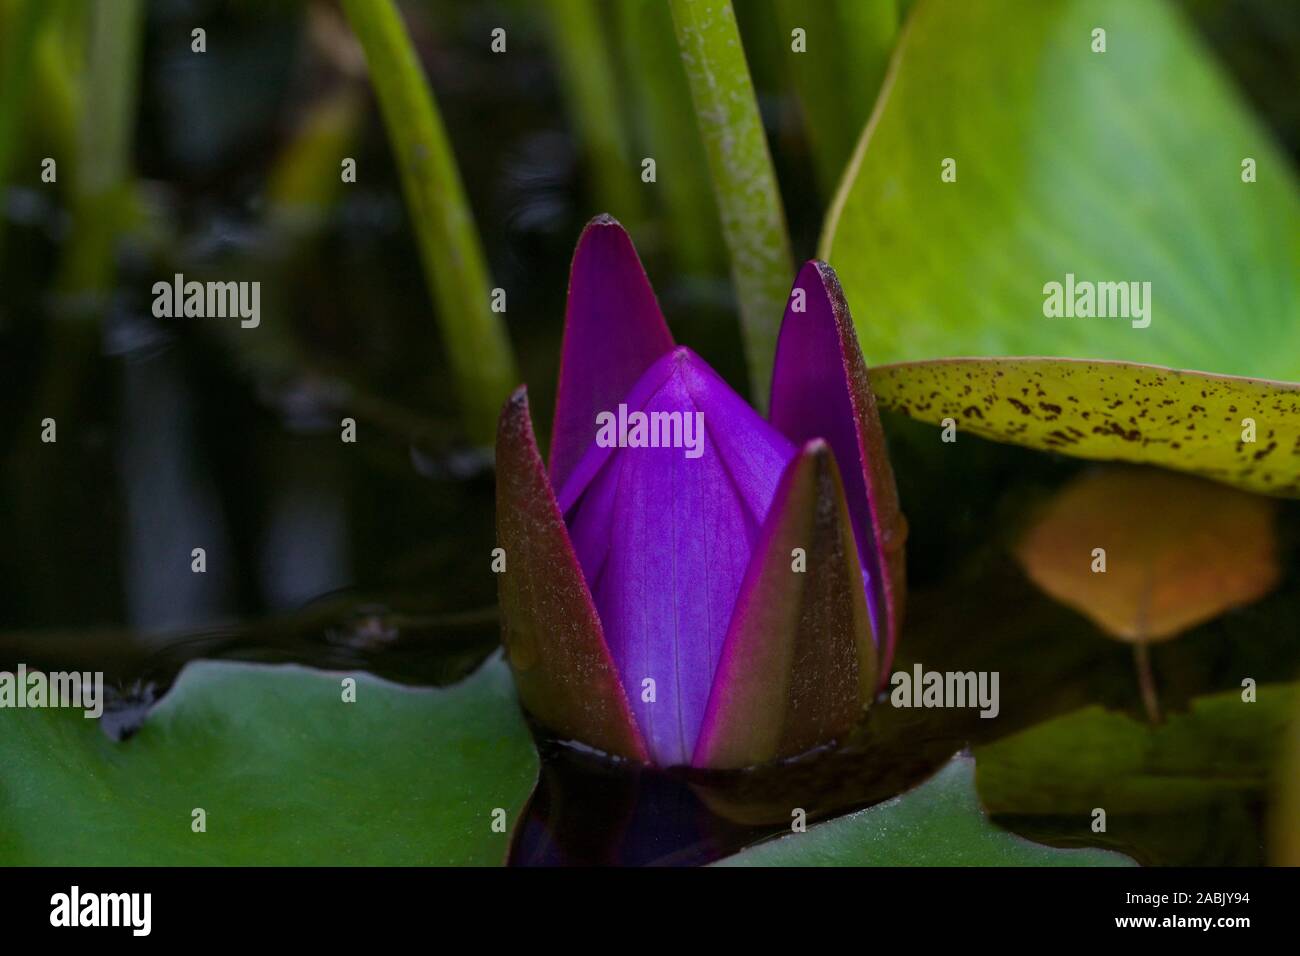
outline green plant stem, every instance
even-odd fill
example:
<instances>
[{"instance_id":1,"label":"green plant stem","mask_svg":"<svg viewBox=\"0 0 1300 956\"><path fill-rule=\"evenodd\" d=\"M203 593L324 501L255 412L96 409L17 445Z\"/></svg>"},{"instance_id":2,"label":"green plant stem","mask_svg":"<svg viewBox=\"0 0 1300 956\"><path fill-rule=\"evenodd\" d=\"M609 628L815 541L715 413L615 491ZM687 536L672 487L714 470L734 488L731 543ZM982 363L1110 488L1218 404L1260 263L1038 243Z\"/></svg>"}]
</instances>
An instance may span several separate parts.
<instances>
[{"instance_id":1,"label":"green plant stem","mask_svg":"<svg viewBox=\"0 0 1300 956\"><path fill-rule=\"evenodd\" d=\"M1134 649L1135 669L1145 712L1151 724L1159 724L1162 720L1157 691L1150 657L1149 642L1144 637L1133 645Z\"/></svg>"},{"instance_id":2,"label":"green plant stem","mask_svg":"<svg viewBox=\"0 0 1300 956\"><path fill-rule=\"evenodd\" d=\"M549 16L549 38L559 70L561 85L568 109L586 153L595 184L596 198L629 229L635 229L644 217L645 203L639 158L632 155L628 125L618 92L620 85L597 3L592 0L547 0L546 6Z\"/></svg>"},{"instance_id":3,"label":"green plant stem","mask_svg":"<svg viewBox=\"0 0 1300 956\"><path fill-rule=\"evenodd\" d=\"M96 3L90 11L88 57L81 99L73 204L74 227L62 274L62 288L87 302L96 315L106 299L113 282L115 240L132 212L132 185L129 174L137 102L140 61L138 55L144 23L144 8L141 0L118 0Z\"/></svg>"},{"instance_id":4,"label":"green plant stem","mask_svg":"<svg viewBox=\"0 0 1300 956\"><path fill-rule=\"evenodd\" d=\"M51 25L38 40L33 67L35 71L35 89L41 106L36 117L39 132L57 152L52 155L71 155L75 152L81 92L76 83L79 72L77 67L75 43L70 42L69 34L81 36L84 16L78 16L79 11L62 9Z\"/></svg>"},{"instance_id":5,"label":"green plant stem","mask_svg":"<svg viewBox=\"0 0 1300 956\"><path fill-rule=\"evenodd\" d=\"M269 222L272 226L296 236L306 237L312 233L336 201L344 185L341 175L341 158L349 155L356 140L362 115L363 98L353 86L345 85L309 105L298 129L278 155L268 175L266 190Z\"/></svg>"},{"instance_id":6,"label":"green plant stem","mask_svg":"<svg viewBox=\"0 0 1300 956\"><path fill-rule=\"evenodd\" d=\"M0 198L4 197L17 153L26 109L24 96L50 6L40 0L6 0L0 7ZM4 218L0 215L0 239L3 235Z\"/></svg>"},{"instance_id":7,"label":"green plant stem","mask_svg":"<svg viewBox=\"0 0 1300 956\"><path fill-rule=\"evenodd\" d=\"M500 407L517 381L515 362L503 322L492 310L490 281L481 243L443 123L404 24L392 0L343 0L344 11L363 49L399 170L411 219L450 362L466 432L473 441L491 444Z\"/></svg>"},{"instance_id":8,"label":"green plant stem","mask_svg":"<svg viewBox=\"0 0 1300 956\"><path fill-rule=\"evenodd\" d=\"M636 132L647 156L656 158L658 178L657 185L667 223L667 239L678 268L685 273L711 274L723 264L723 246L714 199L707 179L698 171L706 168L707 160L699 131L690 112L682 108L691 95L678 50L671 13L661 0L626 0L616 5L620 54L636 81L631 84Z\"/></svg>"},{"instance_id":9,"label":"green plant stem","mask_svg":"<svg viewBox=\"0 0 1300 956\"><path fill-rule=\"evenodd\" d=\"M794 272L787 228L771 158L730 0L670 0L678 41L692 94L695 113L705 146L738 300L750 374L751 394L759 408L765 410L777 335Z\"/></svg>"}]
</instances>

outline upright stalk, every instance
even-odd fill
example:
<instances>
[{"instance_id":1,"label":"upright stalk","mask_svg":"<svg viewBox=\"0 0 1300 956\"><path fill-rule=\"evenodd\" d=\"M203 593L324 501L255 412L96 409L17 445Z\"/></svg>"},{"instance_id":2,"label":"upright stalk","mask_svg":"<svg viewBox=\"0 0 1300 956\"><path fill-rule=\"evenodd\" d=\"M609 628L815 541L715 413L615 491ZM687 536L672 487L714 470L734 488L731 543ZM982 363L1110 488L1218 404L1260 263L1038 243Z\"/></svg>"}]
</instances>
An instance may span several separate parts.
<instances>
[{"instance_id":1,"label":"upright stalk","mask_svg":"<svg viewBox=\"0 0 1300 956\"><path fill-rule=\"evenodd\" d=\"M491 307L491 287L481 243L444 125L404 24L392 0L343 0L343 8L363 50L399 170L408 208L450 363L467 433L474 442L491 445L495 432L497 415L518 377L504 324Z\"/></svg>"},{"instance_id":2,"label":"upright stalk","mask_svg":"<svg viewBox=\"0 0 1300 956\"><path fill-rule=\"evenodd\" d=\"M62 286L95 314L102 307L113 285L115 242L132 212L131 151L136 119L140 65L139 52L144 23L144 7L141 0L99 0L91 6L89 18L89 41L78 131L78 159L75 167L72 238L63 267Z\"/></svg>"},{"instance_id":3,"label":"upright stalk","mask_svg":"<svg viewBox=\"0 0 1300 956\"><path fill-rule=\"evenodd\" d=\"M766 406L776 341L794 271L786 221L759 110L730 0L670 0L680 52L690 86L696 119L703 139L738 298L753 400L763 410Z\"/></svg>"},{"instance_id":4,"label":"upright stalk","mask_svg":"<svg viewBox=\"0 0 1300 956\"><path fill-rule=\"evenodd\" d=\"M601 21L601 12L595 0L547 0L550 44L554 52L568 111L576 128L594 180L596 200L633 231L640 224L646 204L641 179L640 159L632 155L627 117L619 96L620 83L610 51L611 45Z\"/></svg>"},{"instance_id":5,"label":"upright stalk","mask_svg":"<svg viewBox=\"0 0 1300 956\"><path fill-rule=\"evenodd\" d=\"M657 166L656 190L663 202L662 210L667 223L666 238L672 257L682 272L697 275L712 274L723 263L723 247L714 197L708 180L700 172L708 163L693 112L682 107L690 101L690 91L681 62L670 10L659 0L624 0L616 5L619 52L636 81L631 84L636 130L646 155L655 158Z\"/></svg>"}]
</instances>

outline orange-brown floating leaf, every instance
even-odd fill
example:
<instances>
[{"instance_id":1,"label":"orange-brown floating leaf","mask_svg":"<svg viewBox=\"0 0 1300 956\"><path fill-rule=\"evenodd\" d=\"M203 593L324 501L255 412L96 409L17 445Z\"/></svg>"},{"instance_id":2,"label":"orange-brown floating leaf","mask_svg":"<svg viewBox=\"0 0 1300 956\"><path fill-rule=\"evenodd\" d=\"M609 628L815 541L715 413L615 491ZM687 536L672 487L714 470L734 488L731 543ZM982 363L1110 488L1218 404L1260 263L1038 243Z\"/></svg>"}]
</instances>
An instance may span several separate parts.
<instances>
[{"instance_id":1,"label":"orange-brown floating leaf","mask_svg":"<svg viewBox=\"0 0 1300 956\"><path fill-rule=\"evenodd\" d=\"M1166 640L1228 609L1255 601L1274 587L1279 575L1274 527L1275 501L1195 478L1155 469L1116 467L1086 473L1061 491L1020 541L1015 554L1031 579L1051 596L1083 613L1111 635L1132 642ZM1104 549L1104 572L1093 571L1101 557L1094 549Z\"/></svg>"},{"instance_id":2,"label":"orange-brown floating leaf","mask_svg":"<svg viewBox=\"0 0 1300 956\"><path fill-rule=\"evenodd\" d=\"M960 432L1089 459L1106 459L1152 464L1196 474L1263 494L1300 497L1300 384L1220 375L1123 362L1046 358L1001 357L944 359L880 366L870 370L871 385L881 406L936 425L952 418Z\"/></svg>"}]
</instances>

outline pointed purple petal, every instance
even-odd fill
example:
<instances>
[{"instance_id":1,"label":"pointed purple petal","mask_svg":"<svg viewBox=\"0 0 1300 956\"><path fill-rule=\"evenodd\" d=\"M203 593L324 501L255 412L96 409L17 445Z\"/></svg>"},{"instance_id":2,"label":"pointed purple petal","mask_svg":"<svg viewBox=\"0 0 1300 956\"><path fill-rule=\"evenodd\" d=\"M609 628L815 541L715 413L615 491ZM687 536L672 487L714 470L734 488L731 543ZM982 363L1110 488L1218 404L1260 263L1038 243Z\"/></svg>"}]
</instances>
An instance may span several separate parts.
<instances>
[{"instance_id":1,"label":"pointed purple petal","mask_svg":"<svg viewBox=\"0 0 1300 956\"><path fill-rule=\"evenodd\" d=\"M673 347L672 338L630 237L618 222L608 215L592 219L578 240L571 266L557 397L553 425L549 471L554 488L560 489L593 440L597 412L614 408L650 366Z\"/></svg>"},{"instance_id":2,"label":"pointed purple petal","mask_svg":"<svg viewBox=\"0 0 1300 956\"><path fill-rule=\"evenodd\" d=\"M593 473L584 480L578 473L563 494L574 542L603 623L605 636L652 758L661 765L689 764L735 600L782 471L795 449L692 353L681 347L657 362L627 396L628 412L701 414L705 431L699 457L688 457L684 447L593 449L579 468ZM646 679L654 680L654 701L643 700Z\"/></svg>"},{"instance_id":3,"label":"pointed purple petal","mask_svg":"<svg viewBox=\"0 0 1300 956\"><path fill-rule=\"evenodd\" d=\"M499 422L496 452L497 476L497 541L505 551L506 570L498 575L503 639L522 703L544 725L559 734L613 754L645 761L648 756L602 633L601 625L569 538L536 445L524 387L519 388L507 402Z\"/></svg>"},{"instance_id":4,"label":"pointed purple petal","mask_svg":"<svg viewBox=\"0 0 1300 956\"><path fill-rule=\"evenodd\" d=\"M862 564L868 577L870 605L882 658L881 679L885 680L893 657L905 594L905 557L906 523L901 513L893 473L865 363L839 281L828 264L812 260L802 267L793 288L778 339L770 404L772 424L796 443L819 437L827 439L839 463ZM804 310L795 311L801 289Z\"/></svg>"},{"instance_id":5,"label":"pointed purple petal","mask_svg":"<svg viewBox=\"0 0 1300 956\"><path fill-rule=\"evenodd\" d=\"M808 442L784 473L735 608L692 763L698 766L720 769L742 768L798 754L849 733L875 694L877 658L853 529L834 456L824 440ZM802 571L795 569L795 548L803 549L806 564Z\"/></svg>"}]
</instances>

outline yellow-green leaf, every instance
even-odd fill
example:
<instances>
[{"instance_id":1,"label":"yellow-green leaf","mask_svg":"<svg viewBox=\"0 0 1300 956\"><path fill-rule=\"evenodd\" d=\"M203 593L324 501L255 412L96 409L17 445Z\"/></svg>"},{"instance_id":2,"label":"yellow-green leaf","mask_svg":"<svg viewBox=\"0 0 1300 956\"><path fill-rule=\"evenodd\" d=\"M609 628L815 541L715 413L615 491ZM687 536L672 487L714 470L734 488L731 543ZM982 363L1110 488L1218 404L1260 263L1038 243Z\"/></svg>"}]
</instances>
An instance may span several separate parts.
<instances>
[{"instance_id":1,"label":"yellow-green leaf","mask_svg":"<svg viewBox=\"0 0 1300 956\"><path fill-rule=\"evenodd\" d=\"M1151 464L1196 474L1264 494L1300 497L1300 385L1118 362L1006 357L945 359L883 366L871 370L871 382L881 406L936 425L950 418L960 432L1091 459L1108 459Z\"/></svg>"},{"instance_id":2,"label":"yellow-green leaf","mask_svg":"<svg viewBox=\"0 0 1300 956\"><path fill-rule=\"evenodd\" d=\"M1166 0L921 0L908 18L881 96L827 219L820 252L840 276L868 360L881 364L952 356L1015 355L1119 360L1300 382L1300 192L1292 165L1177 9ZM1072 274L1082 282L1150 282L1145 317L1046 317L1044 286ZM1095 28L1106 29L1106 52L1093 50ZM1254 182L1242 167L1246 158L1254 160Z\"/></svg>"}]
</instances>

